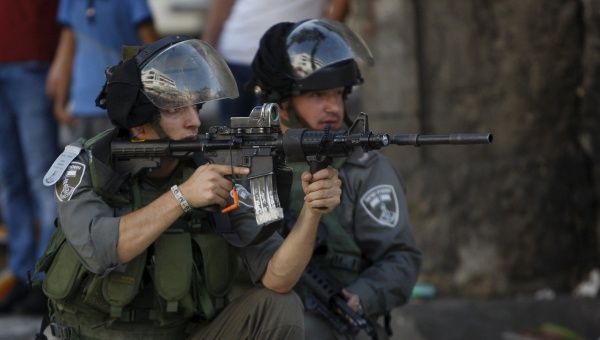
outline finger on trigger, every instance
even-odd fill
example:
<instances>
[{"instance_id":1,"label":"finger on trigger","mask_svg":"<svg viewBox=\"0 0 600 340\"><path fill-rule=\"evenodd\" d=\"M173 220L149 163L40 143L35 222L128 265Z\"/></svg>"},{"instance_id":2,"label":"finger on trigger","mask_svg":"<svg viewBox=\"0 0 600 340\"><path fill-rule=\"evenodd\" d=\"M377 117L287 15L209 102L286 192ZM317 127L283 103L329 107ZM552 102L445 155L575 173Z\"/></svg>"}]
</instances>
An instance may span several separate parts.
<instances>
[{"instance_id":1,"label":"finger on trigger","mask_svg":"<svg viewBox=\"0 0 600 340\"><path fill-rule=\"evenodd\" d=\"M214 169L218 172L223 175L233 175L231 174L244 175L249 174L250 170L249 168L245 167L235 166L220 164L214 164Z\"/></svg>"},{"instance_id":2,"label":"finger on trigger","mask_svg":"<svg viewBox=\"0 0 600 340\"><path fill-rule=\"evenodd\" d=\"M332 178L332 177L337 176L337 170L333 168L329 167L328 168L322 169L313 174L313 181Z\"/></svg>"}]
</instances>

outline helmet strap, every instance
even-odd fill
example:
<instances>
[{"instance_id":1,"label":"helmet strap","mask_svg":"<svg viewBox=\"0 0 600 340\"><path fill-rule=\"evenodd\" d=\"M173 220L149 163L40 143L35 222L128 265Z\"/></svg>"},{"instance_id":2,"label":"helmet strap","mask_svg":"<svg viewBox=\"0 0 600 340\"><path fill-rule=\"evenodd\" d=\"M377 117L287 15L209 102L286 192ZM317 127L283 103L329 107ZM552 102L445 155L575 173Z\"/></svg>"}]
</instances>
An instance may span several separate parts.
<instances>
[{"instance_id":1,"label":"helmet strap","mask_svg":"<svg viewBox=\"0 0 600 340\"><path fill-rule=\"evenodd\" d=\"M282 116L280 118L281 122L289 128L306 128L310 125L300 116L292 103L291 99L286 102L287 119Z\"/></svg>"},{"instance_id":2,"label":"helmet strap","mask_svg":"<svg viewBox=\"0 0 600 340\"><path fill-rule=\"evenodd\" d=\"M161 118L160 112L159 114L155 115L154 116L151 122L151 124L152 126L159 136L160 139L169 139L168 135L166 133L160 124Z\"/></svg>"}]
</instances>

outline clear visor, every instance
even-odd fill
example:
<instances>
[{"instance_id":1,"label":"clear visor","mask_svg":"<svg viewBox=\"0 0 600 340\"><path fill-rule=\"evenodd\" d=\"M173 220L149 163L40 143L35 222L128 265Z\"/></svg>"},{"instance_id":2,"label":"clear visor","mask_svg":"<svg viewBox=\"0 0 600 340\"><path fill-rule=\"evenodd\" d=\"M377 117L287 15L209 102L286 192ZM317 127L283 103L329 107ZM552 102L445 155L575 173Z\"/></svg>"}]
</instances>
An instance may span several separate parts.
<instances>
[{"instance_id":1,"label":"clear visor","mask_svg":"<svg viewBox=\"0 0 600 340\"><path fill-rule=\"evenodd\" d=\"M370 65L374 63L373 57L369 49L361 38L353 32L345 25L339 22L326 19L311 19L299 25L291 31L287 38L286 44L288 57L292 68L292 72L291 76L296 79L303 79L323 68L341 61L353 59L358 62L361 61Z\"/></svg>"},{"instance_id":2,"label":"clear visor","mask_svg":"<svg viewBox=\"0 0 600 340\"><path fill-rule=\"evenodd\" d=\"M141 71L141 76L144 92L150 101L160 109L170 110L223 98L234 98L238 96L237 86L230 70L220 55L209 45L199 40L193 39L175 44L162 51L145 64Z\"/></svg>"}]
</instances>

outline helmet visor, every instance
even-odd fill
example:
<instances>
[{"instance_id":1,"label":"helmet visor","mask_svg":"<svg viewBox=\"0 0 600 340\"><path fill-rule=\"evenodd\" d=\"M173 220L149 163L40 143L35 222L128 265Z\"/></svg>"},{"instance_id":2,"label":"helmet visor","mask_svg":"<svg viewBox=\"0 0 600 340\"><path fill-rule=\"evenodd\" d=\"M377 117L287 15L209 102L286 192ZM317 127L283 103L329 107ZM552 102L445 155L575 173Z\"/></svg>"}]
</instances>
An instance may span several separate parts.
<instances>
[{"instance_id":1,"label":"helmet visor","mask_svg":"<svg viewBox=\"0 0 600 340\"><path fill-rule=\"evenodd\" d=\"M192 39L175 44L162 51L150 59L141 69L141 77L144 93L153 104L159 108L169 110L223 98L234 98L238 96L238 89L230 70L223 59L211 46L197 39Z\"/></svg>"},{"instance_id":2,"label":"helmet visor","mask_svg":"<svg viewBox=\"0 0 600 340\"><path fill-rule=\"evenodd\" d=\"M300 24L291 31L286 40L287 54L291 65L290 76L295 79L303 79L325 67L342 61L349 60L361 61L370 65L374 63L373 57L370 51L362 39L342 23L326 19L311 19Z\"/></svg>"}]
</instances>

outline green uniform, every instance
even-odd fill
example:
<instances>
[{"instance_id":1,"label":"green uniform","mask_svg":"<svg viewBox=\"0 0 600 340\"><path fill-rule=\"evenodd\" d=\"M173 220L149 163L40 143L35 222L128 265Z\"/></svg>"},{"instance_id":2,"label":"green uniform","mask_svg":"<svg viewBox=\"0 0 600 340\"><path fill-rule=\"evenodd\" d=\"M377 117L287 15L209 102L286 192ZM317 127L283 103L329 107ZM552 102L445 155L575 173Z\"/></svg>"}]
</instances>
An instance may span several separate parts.
<instances>
[{"instance_id":1,"label":"green uniform","mask_svg":"<svg viewBox=\"0 0 600 340\"><path fill-rule=\"evenodd\" d=\"M191 160L182 161L171 177L161 181L152 180L145 175L145 170L139 170L139 163L113 164L109 156L110 141L116 138L117 131L113 130L87 142L78 156L69 163L55 188L59 209L59 226L45 255L38 264L38 269L47 273L43 288L50 301L50 316L57 334L64 338L114 339L121 338L168 339L188 337L193 326L200 324L200 329L211 329L211 323L229 303L228 294L239 262L246 267L253 283L259 282L271 257L283 240L276 234L257 244L252 244L251 238L259 232L251 209L243 207L227 215L197 208L180 218L144 252L128 263L120 263L116 252L120 217L151 202L174 185L183 182L199 164ZM271 327L273 322L283 322L288 335L302 334L302 327L297 325L298 315L283 321L279 316L265 315L265 320L252 324L259 328L245 329L230 327L227 331L258 332L265 326ZM296 298L276 293L271 301L277 305L281 297L284 308L293 314L301 311ZM234 310L227 313L242 318L251 316ZM261 306L243 305L245 312Z\"/></svg>"}]
</instances>

